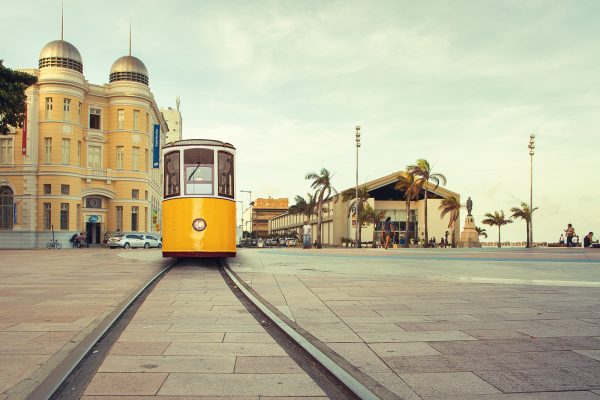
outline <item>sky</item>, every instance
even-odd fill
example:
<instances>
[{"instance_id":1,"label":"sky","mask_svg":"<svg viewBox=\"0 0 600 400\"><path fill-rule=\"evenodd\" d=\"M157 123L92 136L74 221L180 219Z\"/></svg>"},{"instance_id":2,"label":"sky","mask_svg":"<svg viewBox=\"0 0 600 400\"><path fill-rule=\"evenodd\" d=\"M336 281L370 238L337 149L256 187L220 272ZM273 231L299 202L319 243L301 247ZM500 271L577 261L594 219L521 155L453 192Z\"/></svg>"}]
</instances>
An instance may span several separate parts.
<instances>
[{"instance_id":1,"label":"sky","mask_svg":"<svg viewBox=\"0 0 600 400\"><path fill-rule=\"evenodd\" d=\"M64 39L76 46L82 55L86 80L96 84L106 84L114 60L128 53L129 20L132 24L132 54L142 60L149 70L150 87L160 107L174 107L176 96L180 96L184 138L212 138L236 145L238 189L252 190L252 198L304 196L310 189L305 173L327 168L333 173L333 186L340 191L355 186L355 125L361 125L362 141L359 156L359 182L365 182L398 171L422 157L447 178L447 188L473 200L473 214L478 225L486 212L509 209L529 200L529 135L537 135L533 171L534 235L535 241L556 241L569 222L581 237L593 230L600 237L600 169L597 161L600 148L600 30L598 1L348 1L153 1L143 0L87 2L64 0ZM43 45L60 37L60 0L0 1L0 57L9 68L35 68ZM520 220L502 228L502 240L525 241L525 223ZM489 240L497 239L497 228L488 226ZM248 193L238 193L238 198L248 204Z\"/></svg>"}]
</instances>

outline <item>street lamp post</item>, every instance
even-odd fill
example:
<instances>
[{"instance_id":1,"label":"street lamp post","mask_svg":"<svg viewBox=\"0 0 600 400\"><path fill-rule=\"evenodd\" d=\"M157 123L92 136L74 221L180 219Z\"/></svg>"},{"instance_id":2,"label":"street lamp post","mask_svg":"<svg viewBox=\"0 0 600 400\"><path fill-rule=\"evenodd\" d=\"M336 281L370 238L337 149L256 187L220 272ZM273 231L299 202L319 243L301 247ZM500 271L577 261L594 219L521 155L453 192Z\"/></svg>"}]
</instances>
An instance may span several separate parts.
<instances>
[{"instance_id":1,"label":"street lamp post","mask_svg":"<svg viewBox=\"0 0 600 400\"><path fill-rule=\"evenodd\" d=\"M530 210L530 222L529 220L530 228L530 239L529 237L530 246L533 247L533 226L532 222L533 212L532 196L533 190L532 184L533 178L533 158L535 146L535 134L531 133L529 143L528 145L530 158L530 202L529 206Z\"/></svg>"},{"instance_id":2,"label":"street lamp post","mask_svg":"<svg viewBox=\"0 0 600 400\"><path fill-rule=\"evenodd\" d=\"M240 190L240 192L248 193L249 195L250 200L249 201L249 207L252 206L252 191L250 190ZM250 215L250 224L252 230L252 212Z\"/></svg>"},{"instance_id":3,"label":"street lamp post","mask_svg":"<svg viewBox=\"0 0 600 400\"><path fill-rule=\"evenodd\" d=\"M241 213L241 218L242 236L242 240L243 238L244 227L243 214L244 210L243 209L243 202L241 201L236 201L236 203L240 203L241 205L241 209L240 207Z\"/></svg>"},{"instance_id":4,"label":"street lamp post","mask_svg":"<svg viewBox=\"0 0 600 400\"><path fill-rule=\"evenodd\" d=\"M359 209L358 204L359 206L358 191L358 154L361 143L360 142L360 126L356 126L356 132L355 136L356 144L356 177L355 200L355 239L356 247L358 248L362 247L359 241Z\"/></svg>"}]
</instances>

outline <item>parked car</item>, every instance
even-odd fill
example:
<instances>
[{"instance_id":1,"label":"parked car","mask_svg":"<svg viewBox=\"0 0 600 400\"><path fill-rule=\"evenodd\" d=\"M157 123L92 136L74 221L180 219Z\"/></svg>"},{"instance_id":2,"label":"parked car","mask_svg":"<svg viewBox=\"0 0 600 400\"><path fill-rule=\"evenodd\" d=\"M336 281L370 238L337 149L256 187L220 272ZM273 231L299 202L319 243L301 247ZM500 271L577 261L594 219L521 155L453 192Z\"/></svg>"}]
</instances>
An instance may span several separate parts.
<instances>
[{"instance_id":1,"label":"parked car","mask_svg":"<svg viewBox=\"0 0 600 400\"><path fill-rule=\"evenodd\" d=\"M162 242L160 238L155 235L143 235L144 239L148 245L147 247L144 245L145 248L162 248Z\"/></svg>"},{"instance_id":2,"label":"parked car","mask_svg":"<svg viewBox=\"0 0 600 400\"><path fill-rule=\"evenodd\" d=\"M111 248L121 247L126 249L131 248L149 247L149 243L144 239L144 235L138 234L123 234L119 235L115 235L111 236L108 240L107 246Z\"/></svg>"}]
</instances>

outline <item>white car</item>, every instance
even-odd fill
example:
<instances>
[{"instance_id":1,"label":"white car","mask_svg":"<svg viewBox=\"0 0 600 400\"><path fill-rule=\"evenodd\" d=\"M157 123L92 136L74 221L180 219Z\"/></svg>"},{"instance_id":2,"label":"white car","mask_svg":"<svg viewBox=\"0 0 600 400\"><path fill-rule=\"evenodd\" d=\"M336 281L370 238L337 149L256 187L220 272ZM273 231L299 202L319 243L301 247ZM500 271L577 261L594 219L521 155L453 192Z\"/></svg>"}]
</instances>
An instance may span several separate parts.
<instances>
[{"instance_id":1,"label":"white car","mask_svg":"<svg viewBox=\"0 0 600 400\"><path fill-rule=\"evenodd\" d=\"M148 247L144 246L146 248L150 247L151 248L162 248L162 243L161 239L154 235L143 235L145 242L147 242L149 246Z\"/></svg>"},{"instance_id":2,"label":"white car","mask_svg":"<svg viewBox=\"0 0 600 400\"><path fill-rule=\"evenodd\" d=\"M124 234L120 235L114 235L108 239L107 246L111 248L121 247L126 249L131 248L137 248L141 247L148 248L150 247L150 243L144 239L144 235L138 234Z\"/></svg>"}]
</instances>

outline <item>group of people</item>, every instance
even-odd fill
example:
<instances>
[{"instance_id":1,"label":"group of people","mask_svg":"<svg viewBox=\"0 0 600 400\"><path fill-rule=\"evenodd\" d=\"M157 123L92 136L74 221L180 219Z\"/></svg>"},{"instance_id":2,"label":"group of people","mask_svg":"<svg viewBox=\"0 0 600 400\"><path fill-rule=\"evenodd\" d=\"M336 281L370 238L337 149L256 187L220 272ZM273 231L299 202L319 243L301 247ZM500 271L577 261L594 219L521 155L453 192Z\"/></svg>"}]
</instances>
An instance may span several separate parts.
<instances>
[{"instance_id":1,"label":"group of people","mask_svg":"<svg viewBox=\"0 0 600 400\"><path fill-rule=\"evenodd\" d=\"M74 233L70 240L72 243L72 247L74 248L78 248L89 247L89 243L88 240L87 235L84 231L79 233Z\"/></svg>"},{"instance_id":2,"label":"group of people","mask_svg":"<svg viewBox=\"0 0 600 400\"><path fill-rule=\"evenodd\" d=\"M579 236L575 232L574 227L569 223L564 231L565 232L564 236L562 233L559 239L559 243L564 243L568 247L575 247L579 246ZM594 243L593 236L593 232L589 232L584 238L583 245L584 248L593 247L600 247L597 239Z\"/></svg>"}]
</instances>

